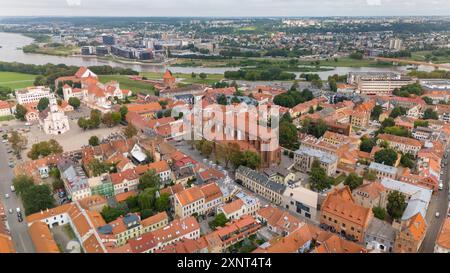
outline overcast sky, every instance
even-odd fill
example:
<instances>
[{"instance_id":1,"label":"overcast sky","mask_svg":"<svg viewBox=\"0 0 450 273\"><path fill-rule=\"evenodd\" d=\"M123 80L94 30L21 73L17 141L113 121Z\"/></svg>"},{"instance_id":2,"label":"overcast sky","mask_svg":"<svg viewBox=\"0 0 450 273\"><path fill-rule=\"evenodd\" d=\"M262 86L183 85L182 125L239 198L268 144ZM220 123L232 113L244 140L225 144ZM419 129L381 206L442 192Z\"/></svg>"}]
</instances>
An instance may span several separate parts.
<instances>
[{"instance_id":1,"label":"overcast sky","mask_svg":"<svg viewBox=\"0 0 450 273\"><path fill-rule=\"evenodd\" d=\"M41 16L45 15L60 16L373 16L406 15L450 15L450 0L0 0L0 16Z\"/></svg>"}]
</instances>

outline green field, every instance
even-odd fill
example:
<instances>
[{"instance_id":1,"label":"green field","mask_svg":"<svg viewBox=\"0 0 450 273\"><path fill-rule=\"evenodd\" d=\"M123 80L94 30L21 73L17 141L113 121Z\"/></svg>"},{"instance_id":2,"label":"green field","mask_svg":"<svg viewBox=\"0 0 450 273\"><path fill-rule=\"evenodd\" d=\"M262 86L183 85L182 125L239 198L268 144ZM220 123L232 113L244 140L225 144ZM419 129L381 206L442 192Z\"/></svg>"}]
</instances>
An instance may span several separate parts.
<instances>
[{"instance_id":1,"label":"green field","mask_svg":"<svg viewBox=\"0 0 450 273\"><path fill-rule=\"evenodd\" d=\"M181 79L181 83L186 84L205 84L209 85L224 79L224 78L223 74L207 74L207 76L204 80L200 78L198 74L197 74L196 78L192 78L190 74L177 73L173 73L173 76L177 78L177 79ZM147 77L148 79L152 79L161 80L163 75L163 73L153 72L142 72L141 75Z\"/></svg>"},{"instance_id":2,"label":"green field","mask_svg":"<svg viewBox=\"0 0 450 273\"><path fill-rule=\"evenodd\" d=\"M122 89L128 89L132 91L134 93L141 92L145 93L152 94L154 93L154 89L152 85L145 83L129 79L129 76L123 75L100 75L99 77L101 82L104 83L111 81L115 81L119 82L121 90Z\"/></svg>"},{"instance_id":3,"label":"green field","mask_svg":"<svg viewBox=\"0 0 450 273\"><path fill-rule=\"evenodd\" d=\"M0 86L8 87L12 89L17 89L32 86L36 75L19 73L11 72L0 72Z\"/></svg>"},{"instance_id":4,"label":"green field","mask_svg":"<svg viewBox=\"0 0 450 273\"><path fill-rule=\"evenodd\" d=\"M450 63L450 55L442 56L435 56L431 54L433 52L431 51L419 51L415 52L412 52L412 56L409 59L417 61L427 61L427 56L430 58L428 59L432 61L432 62L437 64L442 63Z\"/></svg>"},{"instance_id":5,"label":"green field","mask_svg":"<svg viewBox=\"0 0 450 273\"><path fill-rule=\"evenodd\" d=\"M183 59L179 59L173 64L176 66L186 66L190 65L194 66L213 67L223 67L244 66L248 65L251 66L255 66L261 63L261 62L279 64L283 62L286 62L294 58L283 58L285 57L273 58L262 57L258 58L238 58L219 60L205 60ZM362 60L353 59L346 57L341 58L337 58L337 63L334 58L319 61L319 66L336 67L366 67L383 66L376 61L372 59L360 59ZM304 61L300 60L297 65L317 65L316 61Z\"/></svg>"}]
</instances>

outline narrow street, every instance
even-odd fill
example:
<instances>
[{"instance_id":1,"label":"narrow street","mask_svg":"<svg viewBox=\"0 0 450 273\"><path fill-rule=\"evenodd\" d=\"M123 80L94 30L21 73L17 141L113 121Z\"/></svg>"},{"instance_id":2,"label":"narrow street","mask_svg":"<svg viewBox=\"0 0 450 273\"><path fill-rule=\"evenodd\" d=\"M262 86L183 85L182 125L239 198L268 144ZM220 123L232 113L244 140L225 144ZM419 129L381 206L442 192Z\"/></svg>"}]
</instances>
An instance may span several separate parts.
<instances>
[{"instance_id":1,"label":"narrow street","mask_svg":"<svg viewBox=\"0 0 450 273\"><path fill-rule=\"evenodd\" d=\"M2 143L0 145L0 171L1 175L0 180L0 192L1 196L0 199L5 207L5 211L7 215L7 221L13 241L14 241L17 252L22 253L30 253L34 252L33 244L29 235L25 216L23 207L21 202L15 193L11 191L10 187L12 182L13 174L12 169L8 165L8 158L11 156L7 153L6 144ZM23 222L18 222L16 211L17 206L21 208L22 213L24 216ZM14 210L11 215L8 211L10 209ZM9 198L5 198L5 194L9 194Z\"/></svg>"},{"instance_id":2,"label":"narrow street","mask_svg":"<svg viewBox=\"0 0 450 273\"><path fill-rule=\"evenodd\" d=\"M443 190L438 191L437 196L433 196L432 200L429 205L426 219L428 226L428 230L421 247L419 252L426 253L432 253L434 250L435 242L441 227L444 221L447 216L448 205L449 199L449 187L450 179L449 175L450 161L450 156L446 159L447 165L443 169L444 173ZM439 212L440 216L436 218L436 212Z\"/></svg>"}]
</instances>

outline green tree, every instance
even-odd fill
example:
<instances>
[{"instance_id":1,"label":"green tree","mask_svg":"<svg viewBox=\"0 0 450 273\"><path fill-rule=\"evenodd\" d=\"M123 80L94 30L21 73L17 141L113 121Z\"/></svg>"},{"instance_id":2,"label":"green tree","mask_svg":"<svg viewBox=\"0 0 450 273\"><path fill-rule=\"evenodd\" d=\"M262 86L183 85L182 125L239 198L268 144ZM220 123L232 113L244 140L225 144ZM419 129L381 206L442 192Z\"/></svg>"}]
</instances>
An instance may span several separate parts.
<instances>
[{"instance_id":1,"label":"green tree","mask_svg":"<svg viewBox=\"0 0 450 273\"><path fill-rule=\"evenodd\" d=\"M37 109L41 112L47 108L49 104L49 99L45 97L43 98L41 98L38 103L37 108Z\"/></svg>"},{"instance_id":2,"label":"green tree","mask_svg":"<svg viewBox=\"0 0 450 273\"><path fill-rule=\"evenodd\" d=\"M371 119L374 120L378 120L380 115L383 113L383 109L380 105L376 105L372 110L371 115Z\"/></svg>"},{"instance_id":3,"label":"green tree","mask_svg":"<svg viewBox=\"0 0 450 273\"><path fill-rule=\"evenodd\" d=\"M80 107L81 103L81 101L76 97L70 97L68 101L68 104L72 106L74 109L78 109Z\"/></svg>"},{"instance_id":4,"label":"green tree","mask_svg":"<svg viewBox=\"0 0 450 273\"><path fill-rule=\"evenodd\" d=\"M20 155L21 151L25 149L27 145L28 141L26 137L24 136L23 136L16 131L14 131L16 130L12 131L10 136L8 139L8 140L11 145L12 151L13 149L14 154L19 155Z\"/></svg>"},{"instance_id":5,"label":"green tree","mask_svg":"<svg viewBox=\"0 0 450 273\"><path fill-rule=\"evenodd\" d=\"M160 196L160 197L156 199L155 205L155 209L159 212L168 211L170 207L170 195L166 193L165 193Z\"/></svg>"},{"instance_id":6,"label":"green tree","mask_svg":"<svg viewBox=\"0 0 450 273\"><path fill-rule=\"evenodd\" d=\"M240 153L239 158L239 165L237 165L238 166L241 165L246 166L252 169L257 169L260 167L261 163L261 159L260 155L254 152L247 150L242 153ZM233 164L233 165L237 166L235 164Z\"/></svg>"},{"instance_id":7,"label":"green tree","mask_svg":"<svg viewBox=\"0 0 450 273\"><path fill-rule=\"evenodd\" d=\"M97 146L101 143L100 142L98 137L94 135L95 136L91 136L89 139L89 145L93 146Z\"/></svg>"},{"instance_id":8,"label":"green tree","mask_svg":"<svg viewBox=\"0 0 450 273\"><path fill-rule=\"evenodd\" d=\"M25 191L27 189L34 185L34 180L32 177L25 175L19 175L15 177L14 177L12 181L13 187L14 185L15 190L19 196L23 194Z\"/></svg>"},{"instance_id":9,"label":"green tree","mask_svg":"<svg viewBox=\"0 0 450 273\"><path fill-rule=\"evenodd\" d=\"M136 135L137 135L138 131L137 131L136 127L134 127L130 122L123 130L123 132L126 137L127 138L131 138Z\"/></svg>"},{"instance_id":10,"label":"green tree","mask_svg":"<svg viewBox=\"0 0 450 273\"><path fill-rule=\"evenodd\" d=\"M426 120L416 120L414 121L414 125L415 129L417 127L427 127L429 126L429 122Z\"/></svg>"},{"instance_id":11,"label":"green tree","mask_svg":"<svg viewBox=\"0 0 450 273\"><path fill-rule=\"evenodd\" d=\"M387 213L385 209L379 206L374 206L372 210L375 217L381 220L385 220L386 216L386 212Z\"/></svg>"},{"instance_id":12,"label":"green tree","mask_svg":"<svg viewBox=\"0 0 450 273\"><path fill-rule=\"evenodd\" d=\"M402 154L400 161L400 164L403 166L411 169L415 167L414 166L415 160L413 155L409 153L404 153L406 154Z\"/></svg>"},{"instance_id":13,"label":"green tree","mask_svg":"<svg viewBox=\"0 0 450 273\"><path fill-rule=\"evenodd\" d=\"M113 167L113 165L101 161L96 158L94 158L88 163L88 167L94 177L98 176L105 173L110 173Z\"/></svg>"},{"instance_id":14,"label":"green tree","mask_svg":"<svg viewBox=\"0 0 450 273\"><path fill-rule=\"evenodd\" d=\"M239 146L238 144L234 143L226 143L228 144L218 145L216 146L218 158L223 160L225 164L225 167L228 168L228 166L232 158L235 157L236 159L236 156L235 155L240 153Z\"/></svg>"},{"instance_id":15,"label":"green tree","mask_svg":"<svg viewBox=\"0 0 450 273\"><path fill-rule=\"evenodd\" d=\"M207 74L206 74L202 72L202 73L199 74L199 77L203 80L205 80L207 78Z\"/></svg>"},{"instance_id":16,"label":"green tree","mask_svg":"<svg viewBox=\"0 0 450 273\"><path fill-rule=\"evenodd\" d=\"M22 199L26 215L28 215L44 210L52 208L55 206L55 201L52 195L52 192L49 185L44 184L42 185L33 185L25 190L22 195Z\"/></svg>"},{"instance_id":17,"label":"green tree","mask_svg":"<svg viewBox=\"0 0 450 273\"><path fill-rule=\"evenodd\" d=\"M287 121L281 121L279 127L279 137L280 145L284 147L289 149L293 149L298 148L299 144L298 141L298 134L296 126L291 123Z\"/></svg>"},{"instance_id":18,"label":"green tree","mask_svg":"<svg viewBox=\"0 0 450 273\"><path fill-rule=\"evenodd\" d=\"M302 122L302 127L301 131L304 133L307 133L312 135L318 138L322 137L325 133L327 131L328 127L324 120L322 119L318 119L314 124L310 118L305 118Z\"/></svg>"},{"instance_id":19,"label":"green tree","mask_svg":"<svg viewBox=\"0 0 450 273\"><path fill-rule=\"evenodd\" d=\"M150 187L145 189L139 194L138 199L138 203L141 210L150 209L153 211L153 210L155 206L155 196L156 190L154 187Z\"/></svg>"},{"instance_id":20,"label":"green tree","mask_svg":"<svg viewBox=\"0 0 450 273\"><path fill-rule=\"evenodd\" d=\"M84 130L88 129L89 127L89 120L88 120L84 118L79 118L77 122L78 126Z\"/></svg>"},{"instance_id":21,"label":"green tree","mask_svg":"<svg viewBox=\"0 0 450 273\"><path fill-rule=\"evenodd\" d=\"M388 202L386 208L389 215L394 219L399 219L402 215L407 205L406 200L406 198L404 194L398 191L393 191L389 193L388 198Z\"/></svg>"},{"instance_id":22,"label":"green tree","mask_svg":"<svg viewBox=\"0 0 450 273\"><path fill-rule=\"evenodd\" d=\"M53 139L48 140L50 141L44 141L34 144L33 144L31 149L28 153L27 156L32 159L34 160L39 158L40 157L44 157L48 156L52 154L60 154L64 151L63 150L62 146L55 140Z\"/></svg>"},{"instance_id":23,"label":"green tree","mask_svg":"<svg viewBox=\"0 0 450 273\"><path fill-rule=\"evenodd\" d=\"M102 209L101 214L102 216L107 223L111 222L115 220L119 217L125 215L127 212L125 208L121 207L114 207L106 206Z\"/></svg>"},{"instance_id":24,"label":"green tree","mask_svg":"<svg viewBox=\"0 0 450 273\"><path fill-rule=\"evenodd\" d=\"M376 139L372 138L369 138L364 136L361 138L360 149L360 150L365 152L370 153L373 147L376 146Z\"/></svg>"},{"instance_id":25,"label":"green tree","mask_svg":"<svg viewBox=\"0 0 450 273\"><path fill-rule=\"evenodd\" d=\"M89 126L90 129L94 128L98 128L100 126L102 118L102 114L100 110L94 109L95 110L91 110L90 117L88 122Z\"/></svg>"},{"instance_id":26,"label":"green tree","mask_svg":"<svg viewBox=\"0 0 450 273\"><path fill-rule=\"evenodd\" d=\"M56 191L60 189L64 189L64 182L60 179L54 179L52 183L53 192L54 191Z\"/></svg>"},{"instance_id":27,"label":"green tree","mask_svg":"<svg viewBox=\"0 0 450 273\"><path fill-rule=\"evenodd\" d=\"M226 225L229 221L226 217L224 213L218 213L212 221L210 222L209 223L210 228L214 230L218 227L222 227Z\"/></svg>"},{"instance_id":28,"label":"green tree","mask_svg":"<svg viewBox=\"0 0 450 273\"><path fill-rule=\"evenodd\" d=\"M158 174L156 174L155 170L151 169L142 175L139 179L138 189L141 190L143 190L147 188L158 188L159 190L160 184L160 178Z\"/></svg>"},{"instance_id":29,"label":"green tree","mask_svg":"<svg viewBox=\"0 0 450 273\"><path fill-rule=\"evenodd\" d=\"M122 120L125 120L126 118L126 114L128 113L128 109L127 107L123 105L124 106L121 106L119 111L121 116Z\"/></svg>"},{"instance_id":30,"label":"green tree","mask_svg":"<svg viewBox=\"0 0 450 273\"><path fill-rule=\"evenodd\" d=\"M225 95L223 94L221 94L217 96L217 100L216 98L218 104L223 105L227 105L227 99Z\"/></svg>"},{"instance_id":31,"label":"green tree","mask_svg":"<svg viewBox=\"0 0 450 273\"><path fill-rule=\"evenodd\" d=\"M394 107L392 110L390 115L388 116L395 119L396 117L406 115L407 111L405 108L398 106L399 107Z\"/></svg>"},{"instance_id":32,"label":"green tree","mask_svg":"<svg viewBox=\"0 0 450 273\"><path fill-rule=\"evenodd\" d=\"M346 178L344 181L344 185L345 185L349 186L352 191L363 184L363 178L359 176L355 173L350 173Z\"/></svg>"},{"instance_id":33,"label":"green tree","mask_svg":"<svg viewBox=\"0 0 450 273\"><path fill-rule=\"evenodd\" d=\"M431 119L436 120L440 117L438 117L438 113L432 109L430 108L429 108L425 110L423 115L423 119Z\"/></svg>"},{"instance_id":34,"label":"green tree","mask_svg":"<svg viewBox=\"0 0 450 273\"><path fill-rule=\"evenodd\" d=\"M390 166L394 166L395 162L396 164L397 158L398 156L396 151L390 148L385 148L387 149L383 149L375 153L375 162Z\"/></svg>"},{"instance_id":35,"label":"green tree","mask_svg":"<svg viewBox=\"0 0 450 273\"><path fill-rule=\"evenodd\" d=\"M325 169L324 169L320 167L320 164L317 160L313 162L309 176L310 180L311 188L312 189L319 192L329 188L331 187L331 180L327 175Z\"/></svg>"},{"instance_id":36,"label":"green tree","mask_svg":"<svg viewBox=\"0 0 450 273\"><path fill-rule=\"evenodd\" d=\"M35 79L33 85L36 86L45 86L47 84L47 80L44 76L40 75L38 75Z\"/></svg>"},{"instance_id":37,"label":"green tree","mask_svg":"<svg viewBox=\"0 0 450 273\"><path fill-rule=\"evenodd\" d=\"M21 104L17 104L16 106L15 117L20 120L24 121L26 120L25 116L28 110L22 105Z\"/></svg>"}]
</instances>

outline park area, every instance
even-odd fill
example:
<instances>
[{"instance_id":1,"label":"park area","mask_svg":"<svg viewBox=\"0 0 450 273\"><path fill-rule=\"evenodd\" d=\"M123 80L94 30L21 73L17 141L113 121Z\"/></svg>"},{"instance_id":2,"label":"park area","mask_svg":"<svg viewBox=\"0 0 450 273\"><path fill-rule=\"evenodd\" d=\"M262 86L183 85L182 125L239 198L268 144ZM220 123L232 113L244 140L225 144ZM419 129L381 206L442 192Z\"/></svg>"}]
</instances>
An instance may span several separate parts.
<instances>
[{"instance_id":1,"label":"park area","mask_svg":"<svg viewBox=\"0 0 450 273\"><path fill-rule=\"evenodd\" d=\"M15 89L26 88L24 87L32 86L35 79L36 75L20 73L12 72L0 72L0 86Z\"/></svg>"}]
</instances>

